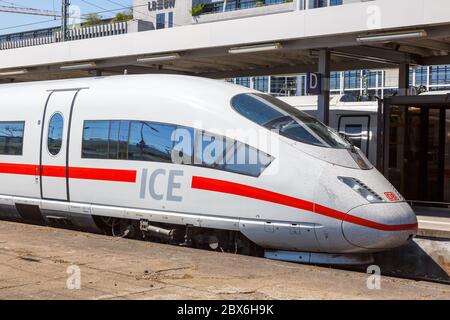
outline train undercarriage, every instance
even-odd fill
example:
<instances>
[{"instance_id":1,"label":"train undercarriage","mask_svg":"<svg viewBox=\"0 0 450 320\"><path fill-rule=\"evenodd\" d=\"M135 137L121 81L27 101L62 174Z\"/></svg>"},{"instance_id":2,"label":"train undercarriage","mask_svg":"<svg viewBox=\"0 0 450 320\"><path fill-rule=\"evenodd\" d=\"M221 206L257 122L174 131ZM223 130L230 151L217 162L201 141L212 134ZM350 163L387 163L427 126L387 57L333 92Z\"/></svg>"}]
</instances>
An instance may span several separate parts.
<instances>
[{"instance_id":1,"label":"train undercarriage","mask_svg":"<svg viewBox=\"0 0 450 320\"><path fill-rule=\"evenodd\" d=\"M214 229L189 225L182 225L158 222L143 219L139 220L104 216L81 214L42 209L34 205L16 205L14 206L0 206L0 219L22 222L94 233L102 234L114 237L133 239L194 248L219 252L269 258L269 259L312 264L339 265L363 265L373 262L372 254L337 254L314 252L307 252L287 251L264 248L256 244L239 231Z\"/></svg>"},{"instance_id":2,"label":"train undercarriage","mask_svg":"<svg viewBox=\"0 0 450 320\"><path fill-rule=\"evenodd\" d=\"M93 216L94 221L100 230L106 235L116 237L129 238L139 240L145 240L153 242L190 247L228 253L250 255L264 257L264 249L252 242L241 233L237 231L222 230L196 227L191 225L184 226L152 222L147 220L135 220L109 217Z\"/></svg>"}]
</instances>

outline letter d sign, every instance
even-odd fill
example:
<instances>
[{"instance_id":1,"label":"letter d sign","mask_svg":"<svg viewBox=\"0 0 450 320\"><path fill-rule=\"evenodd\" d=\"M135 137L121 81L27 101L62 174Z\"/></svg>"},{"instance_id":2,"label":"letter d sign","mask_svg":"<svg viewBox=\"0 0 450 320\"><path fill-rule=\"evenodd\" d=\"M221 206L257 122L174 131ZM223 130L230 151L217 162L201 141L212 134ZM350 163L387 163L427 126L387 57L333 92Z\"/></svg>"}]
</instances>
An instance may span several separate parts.
<instances>
[{"instance_id":1,"label":"letter d sign","mask_svg":"<svg viewBox=\"0 0 450 320\"><path fill-rule=\"evenodd\" d=\"M307 73L306 78L307 76L307 93L313 95L319 95L321 92L321 74L317 73Z\"/></svg>"}]
</instances>

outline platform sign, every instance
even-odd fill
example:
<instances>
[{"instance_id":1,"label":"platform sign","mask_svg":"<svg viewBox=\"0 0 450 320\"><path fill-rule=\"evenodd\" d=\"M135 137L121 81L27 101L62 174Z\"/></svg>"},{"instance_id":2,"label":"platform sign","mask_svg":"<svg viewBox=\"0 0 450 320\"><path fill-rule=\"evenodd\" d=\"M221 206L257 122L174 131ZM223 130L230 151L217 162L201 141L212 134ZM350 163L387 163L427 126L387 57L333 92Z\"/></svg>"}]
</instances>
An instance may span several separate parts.
<instances>
[{"instance_id":1,"label":"platform sign","mask_svg":"<svg viewBox=\"0 0 450 320\"><path fill-rule=\"evenodd\" d=\"M309 95L318 95L322 93L322 75L319 73L316 73L310 72L306 74L306 82L307 90L306 90Z\"/></svg>"}]
</instances>

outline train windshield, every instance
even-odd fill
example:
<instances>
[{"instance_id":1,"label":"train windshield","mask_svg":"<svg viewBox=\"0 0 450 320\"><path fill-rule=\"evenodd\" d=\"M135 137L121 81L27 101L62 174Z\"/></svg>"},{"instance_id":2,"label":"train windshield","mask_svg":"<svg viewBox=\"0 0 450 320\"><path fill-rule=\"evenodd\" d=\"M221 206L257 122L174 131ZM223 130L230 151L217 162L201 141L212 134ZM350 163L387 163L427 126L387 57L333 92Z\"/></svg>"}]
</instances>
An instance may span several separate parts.
<instances>
[{"instance_id":1,"label":"train windshield","mask_svg":"<svg viewBox=\"0 0 450 320\"><path fill-rule=\"evenodd\" d=\"M325 147L344 149L350 149L351 145L335 131L314 118L282 101L271 96L263 94L255 94L240 94L232 98L231 103L234 109L239 113L250 120L270 130L276 130L281 135L299 142Z\"/></svg>"}]
</instances>

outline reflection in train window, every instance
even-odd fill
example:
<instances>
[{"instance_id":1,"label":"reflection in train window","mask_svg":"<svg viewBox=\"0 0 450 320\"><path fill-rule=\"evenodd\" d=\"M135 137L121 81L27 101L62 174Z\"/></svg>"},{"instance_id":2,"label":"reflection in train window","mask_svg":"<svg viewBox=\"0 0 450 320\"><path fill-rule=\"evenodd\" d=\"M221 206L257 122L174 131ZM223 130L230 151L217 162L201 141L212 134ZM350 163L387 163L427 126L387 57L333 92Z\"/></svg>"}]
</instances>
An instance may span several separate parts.
<instances>
[{"instance_id":1,"label":"reflection in train window","mask_svg":"<svg viewBox=\"0 0 450 320\"><path fill-rule=\"evenodd\" d=\"M23 145L24 128L25 122L21 121L16 122L0 122L0 155L22 155Z\"/></svg>"},{"instance_id":2,"label":"reflection in train window","mask_svg":"<svg viewBox=\"0 0 450 320\"><path fill-rule=\"evenodd\" d=\"M120 126L118 140L119 138L118 145L118 159L120 159L124 160L128 159L128 143L130 131L130 121L121 120L120 122Z\"/></svg>"},{"instance_id":3,"label":"reflection in train window","mask_svg":"<svg viewBox=\"0 0 450 320\"><path fill-rule=\"evenodd\" d=\"M109 159L109 152L108 152L110 121L85 121L84 124L83 134L82 153L82 158L103 159Z\"/></svg>"},{"instance_id":4,"label":"reflection in train window","mask_svg":"<svg viewBox=\"0 0 450 320\"><path fill-rule=\"evenodd\" d=\"M174 146L172 152L172 159L173 163L190 165L194 163L193 156L194 145L195 129L182 126L177 126L177 130L174 133L173 142L174 140Z\"/></svg>"},{"instance_id":5,"label":"reflection in train window","mask_svg":"<svg viewBox=\"0 0 450 320\"><path fill-rule=\"evenodd\" d=\"M362 135L362 125L355 125L351 124L353 125L346 125L345 128L345 133L355 146L361 149Z\"/></svg>"},{"instance_id":6,"label":"reflection in train window","mask_svg":"<svg viewBox=\"0 0 450 320\"><path fill-rule=\"evenodd\" d=\"M196 143L194 164L215 169L256 177L258 177L273 160L273 157L246 144L226 137L205 132L197 131L197 136Z\"/></svg>"},{"instance_id":7,"label":"reflection in train window","mask_svg":"<svg viewBox=\"0 0 450 320\"><path fill-rule=\"evenodd\" d=\"M160 162L201 166L246 175L258 177L275 158L244 143L220 135L216 135L191 128L169 124L140 121L127 121L123 120L99 121L84 121L82 152L82 158L103 159L115 159ZM197 145L193 144L195 140Z\"/></svg>"},{"instance_id":8,"label":"reflection in train window","mask_svg":"<svg viewBox=\"0 0 450 320\"><path fill-rule=\"evenodd\" d=\"M198 131L198 138L196 139L197 143L195 150L195 164L201 164L206 167L219 168L222 163L223 165L224 151L224 140L223 136L210 134L210 133Z\"/></svg>"},{"instance_id":9,"label":"reflection in train window","mask_svg":"<svg viewBox=\"0 0 450 320\"><path fill-rule=\"evenodd\" d=\"M130 134L128 146L128 159L131 160L152 161L163 162L172 162L171 156L173 144L172 139L172 134L176 127L177 126L139 121L132 121L130 130Z\"/></svg>"},{"instance_id":10,"label":"reflection in train window","mask_svg":"<svg viewBox=\"0 0 450 320\"><path fill-rule=\"evenodd\" d=\"M114 120L116 121L110 121L109 134L109 138L108 149L109 159L118 159L119 145L119 137L120 121Z\"/></svg>"},{"instance_id":11,"label":"reflection in train window","mask_svg":"<svg viewBox=\"0 0 450 320\"><path fill-rule=\"evenodd\" d=\"M316 119L284 102L269 95L263 94L250 94L246 93L234 96L231 101L231 105L239 114L269 130L277 131L281 135L293 140L304 143L323 147L338 148L350 148L350 144L342 138L332 129L326 126Z\"/></svg>"},{"instance_id":12,"label":"reflection in train window","mask_svg":"<svg viewBox=\"0 0 450 320\"><path fill-rule=\"evenodd\" d=\"M51 118L49 122L48 137L47 147L50 154L54 156L58 155L62 147L63 129L64 121L62 115L59 113L55 113Z\"/></svg>"},{"instance_id":13,"label":"reflection in train window","mask_svg":"<svg viewBox=\"0 0 450 320\"><path fill-rule=\"evenodd\" d=\"M236 173L249 175L251 176L258 177L273 160L273 157L267 154L248 145L238 141L230 141L234 144L232 149L230 143L227 139L226 160L225 158L224 170Z\"/></svg>"}]
</instances>

